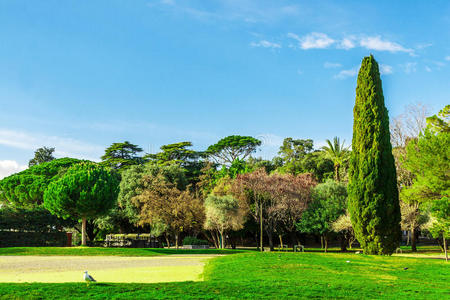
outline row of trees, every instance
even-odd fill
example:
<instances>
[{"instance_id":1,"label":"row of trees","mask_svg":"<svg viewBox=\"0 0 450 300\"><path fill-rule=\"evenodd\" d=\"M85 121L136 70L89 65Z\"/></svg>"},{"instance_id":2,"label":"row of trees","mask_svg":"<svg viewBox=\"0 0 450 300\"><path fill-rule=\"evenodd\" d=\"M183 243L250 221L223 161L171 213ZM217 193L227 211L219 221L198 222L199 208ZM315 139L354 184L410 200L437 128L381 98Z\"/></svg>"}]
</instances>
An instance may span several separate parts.
<instances>
[{"instance_id":1,"label":"row of trees","mask_svg":"<svg viewBox=\"0 0 450 300\"><path fill-rule=\"evenodd\" d=\"M227 242L234 244L236 238L253 238L262 251L264 238L272 249L276 238L282 246L287 236L291 247L298 242L299 233L319 236L326 251L330 237L339 235L343 251L357 239L367 254L391 254L400 243L400 228L412 231L413 251L417 230L427 229L445 245L449 227L448 169L449 133L448 106L425 122L423 110L417 109L406 117L394 119L389 130L389 118L385 107L378 67L372 56L364 58L358 77L354 115L352 150L337 138L327 141L327 146L315 150L313 140L285 138L278 155L270 161L252 157L262 142L252 137L234 135L222 139L204 151L193 151L191 142L181 142L162 146L160 153L144 154L142 148L129 142L115 143L106 149L100 163L96 163L67 158L53 159L53 148L38 148L28 170L10 176L0 181L0 201L11 207L44 208L57 216L81 222L82 235L93 241L98 233L144 231L163 237L168 245L173 241L177 247L182 235L204 236L218 247L224 247ZM413 127L404 120L417 120Z\"/></svg>"}]
</instances>

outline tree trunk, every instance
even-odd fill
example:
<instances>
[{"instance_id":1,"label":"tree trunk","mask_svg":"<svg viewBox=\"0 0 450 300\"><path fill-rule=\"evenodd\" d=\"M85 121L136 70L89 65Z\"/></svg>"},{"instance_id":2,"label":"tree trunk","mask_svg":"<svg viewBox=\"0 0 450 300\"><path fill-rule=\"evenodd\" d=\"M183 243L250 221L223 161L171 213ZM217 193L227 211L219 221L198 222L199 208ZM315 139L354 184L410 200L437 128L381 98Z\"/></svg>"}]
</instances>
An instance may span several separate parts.
<instances>
[{"instance_id":1,"label":"tree trunk","mask_svg":"<svg viewBox=\"0 0 450 300\"><path fill-rule=\"evenodd\" d=\"M323 236L324 246L324 252L327 253L328 247L328 239L326 235Z\"/></svg>"},{"instance_id":2,"label":"tree trunk","mask_svg":"<svg viewBox=\"0 0 450 300\"><path fill-rule=\"evenodd\" d=\"M214 247L218 249L219 247L219 246L218 242L216 238L215 231L210 231L211 237L212 242L213 240L214 246Z\"/></svg>"},{"instance_id":3,"label":"tree trunk","mask_svg":"<svg viewBox=\"0 0 450 300\"><path fill-rule=\"evenodd\" d=\"M220 248L223 249L224 249L224 243L223 230L221 230L220 233Z\"/></svg>"},{"instance_id":4,"label":"tree trunk","mask_svg":"<svg viewBox=\"0 0 450 300\"><path fill-rule=\"evenodd\" d=\"M169 238L167 234L165 234L166 244L167 242L167 247L170 248L170 242Z\"/></svg>"},{"instance_id":5,"label":"tree trunk","mask_svg":"<svg viewBox=\"0 0 450 300\"><path fill-rule=\"evenodd\" d=\"M262 253L263 249L263 214L262 203L260 203L260 250Z\"/></svg>"},{"instance_id":6,"label":"tree trunk","mask_svg":"<svg viewBox=\"0 0 450 300\"><path fill-rule=\"evenodd\" d=\"M270 251L274 251L273 238L273 233L270 227L267 231L269 242Z\"/></svg>"},{"instance_id":7,"label":"tree trunk","mask_svg":"<svg viewBox=\"0 0 450 300\"><path fill-rule=\"evenodd\" d=\"M324 247L324 240L322 235L320 239L321 239L321 249L325 248Z\"/></svg>"},{"instance_id":8,"label":"tree trunk","mask_svg":"<svg viewBox=\"0 0 450 300\"><path fill-rule=\"evenodd\" d=\"M214 232L216 240L217 240L217 247L215 248L220 249L221 243L220 235L218 230L215 230Z\"/></svg>"},{"instance_id":9,"label":"tree trunk","mask_svg":"<svg viewBox=\"0 0 450 300\"><path fill-rule=\"evenodd\" d=\"M96 237L99 232L98 228L96 228L96 225L95 225L93 220L87 220L86 223L86 227L87 243L91 245L94 241Z\"/></svg>"},{"instance_id":10,"label":"tree trunk","mask_svg":"<svg viewBox=\"0 0 450 300\"><path fill-rule=\"evenodd\" d=\"M341 252L346 252L347 250L347 239L345 235L346 234L341 234L340 239Z\"/></svg>"},{"instance_id":11,"label":"tree trunk","mask_svg":"<svg viewBox=\"0 0 450 300\"><path fill-rule=\"evenodd\" d=\"M411 248L412 252L417 252L416 243L416 233L417 233L414 227L411 231Z\"/></svg>"},{"instance_id":12,"label":"tree trunk","mask_svg":"<svg viewBox=\"0 0 450 300\"><path fill-rule=\"evenodd\" d=\"M279 236L281 250L283 250L283 243L282 236L280 233Z\"/></svg>"},{"instance_id":13,"label":"tree trunk","mask_svg":"<svg viewBox=\"0 0 450 300\"><path fill-rule=\"evenodd\" d=\"M444 248L445 256L446 261L448 262L448 254L446 240L444 232L443 235L443 244Z\"/></svg>"},{"instance_id":14,"label":"tree trunk","mask_svg":"<svg viewBox=\"0 0 450 300\"><path fill-rule=\"evenodd\" d=\"M338 182L340 182L339 168L340 168L339 164L336 164L335 167L335 180Z\"/></svg>"},{"instance_id":15,"label":"tree trunk","mask_svg":"<svg viewBox=\"0 0 450 300\"><path fill-rule=\"evenodd\" d=\"M86 246L86 222L87 222L86 218L82 218L82 246Z\"/></svg>"},{"instance_id":16,"label":"tree trunk","mask_svg":"<svg viewBox=\"0 0 450 300\"><path fill-rule=\"evenodd\" d=\"M298 244L298 242L297 235L295 231L291 231L290 236L291 234L291 239L292 247L294 250L294 246Z\"/></svg>"},{"instance_id":17,"label":"tree trunk","mask_svg":"<svg viewBox=\"0 0 450 300\"><path fill-rule=\"evenodd\" d=\"M178 233L176 233L175 236L175 244L177 251L179 247L178 242Z\"/></svg>"}]
</instances>

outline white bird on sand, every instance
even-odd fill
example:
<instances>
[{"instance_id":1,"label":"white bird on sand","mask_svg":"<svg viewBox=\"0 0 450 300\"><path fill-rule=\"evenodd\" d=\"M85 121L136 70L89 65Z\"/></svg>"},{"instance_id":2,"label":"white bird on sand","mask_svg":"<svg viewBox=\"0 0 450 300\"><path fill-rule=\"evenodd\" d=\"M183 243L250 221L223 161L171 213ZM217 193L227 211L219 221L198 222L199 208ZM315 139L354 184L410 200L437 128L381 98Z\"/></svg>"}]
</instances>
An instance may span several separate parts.
<instances>
[{"instance_id":1,"label":"white bird on sand","mask_svg":"<svg viewBox=\"0 0 450 300\"><path fill-rule=\"evenodd\" d=\"M92 276L88 274L88 271L84 271L84 275L83 277L85 281L89 284L91 282L96 282L96 281Z\"/></svg>"}]
</instances>

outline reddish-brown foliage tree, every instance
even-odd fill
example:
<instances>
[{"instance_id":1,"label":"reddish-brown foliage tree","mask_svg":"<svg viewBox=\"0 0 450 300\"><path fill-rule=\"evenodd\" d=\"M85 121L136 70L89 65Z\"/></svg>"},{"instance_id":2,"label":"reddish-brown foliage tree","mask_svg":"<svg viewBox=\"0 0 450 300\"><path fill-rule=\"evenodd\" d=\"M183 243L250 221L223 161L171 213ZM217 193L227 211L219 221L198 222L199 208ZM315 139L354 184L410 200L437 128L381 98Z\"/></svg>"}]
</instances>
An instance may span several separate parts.
<instances>
[{"instance_id":1,"label":"reddish-brown foliage tree","mask_svg":"<svg viewBox=\"0 0 450 300\"><path fill-rule=\"evenodd\" d=\"M295 224L300 218L302 213L307 207L310 197L311 188L316 185L316 182L311 174L301 174L296 176L289 174L276 174L268 175L264 169L259 169L253 172L238 175L232 186L231 190L234 195L242 201L244 207L246 207L250 213L260 225L260 245L261 252L263 248L263 229L265 229L269 239L269 244L272 251L273 249L273 233L277 228L280 236L282 231L290 232L295 237L293 242L296 242L295 229Z\"/></svg>"}]
</instances>

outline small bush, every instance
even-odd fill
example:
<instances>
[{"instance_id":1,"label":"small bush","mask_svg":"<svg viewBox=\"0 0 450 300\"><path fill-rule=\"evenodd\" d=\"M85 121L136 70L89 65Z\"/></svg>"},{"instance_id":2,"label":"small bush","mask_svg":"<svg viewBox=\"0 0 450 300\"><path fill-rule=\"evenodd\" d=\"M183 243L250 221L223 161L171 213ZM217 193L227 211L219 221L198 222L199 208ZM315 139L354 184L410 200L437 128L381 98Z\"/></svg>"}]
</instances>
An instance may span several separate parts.
<instances>
[{"instance_id":1,"label":"small bush","mask_svg":"<svg viewBox=\"0 0 450 300\"><path fill-rule=\"evenodd\" d=\"M208 241L196 238L197 237L192 237L188 236L183 239L183 245L207 245L209 244Z\"/></svg>"}]
</instances>

